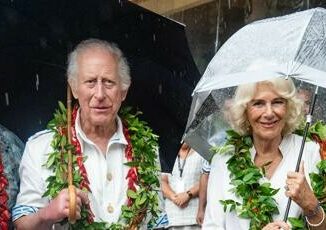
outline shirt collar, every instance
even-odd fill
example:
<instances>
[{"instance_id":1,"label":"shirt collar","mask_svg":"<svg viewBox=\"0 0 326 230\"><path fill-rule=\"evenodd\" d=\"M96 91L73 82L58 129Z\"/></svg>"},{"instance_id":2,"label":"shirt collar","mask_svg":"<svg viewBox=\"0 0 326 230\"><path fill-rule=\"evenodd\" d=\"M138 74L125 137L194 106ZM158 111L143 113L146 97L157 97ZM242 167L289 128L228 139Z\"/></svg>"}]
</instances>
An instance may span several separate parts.
<instances>
[{"instance_id":1,"label":"shirt collar","mask_svg":"<svg viewBox=\"0 0 326 230\"><path fill-rule=\"evenodd\" d=\"M119 116L117 116L116 121L117 125L117 129L115 133L114 133L109 141L108 146L109 146L114 143L123 144L123 145L127 145L128 143L124 135L123 130L123 125L121 120ZM80 109L78 109L77 114L77 116L75 122L75 126L77 138L80 140L82 140L81 145L82 150L83 150L83 146L82 142L85 142L92 145L95 145L86 135L82 129L80 123Z\"/></svg>"}]
</instances>

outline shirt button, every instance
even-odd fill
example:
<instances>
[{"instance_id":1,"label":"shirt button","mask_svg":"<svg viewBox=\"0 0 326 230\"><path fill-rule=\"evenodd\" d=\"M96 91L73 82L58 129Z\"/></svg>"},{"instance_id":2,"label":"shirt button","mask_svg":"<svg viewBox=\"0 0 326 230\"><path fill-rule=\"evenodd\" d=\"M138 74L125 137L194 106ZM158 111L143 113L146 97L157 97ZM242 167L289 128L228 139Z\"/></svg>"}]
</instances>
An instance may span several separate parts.
<instances>
[{"instance_id":1,"label":"shirt button","mask_svg":"<svg viewBox=\"0 0 326 230\"><path fill-rule=\"evenodd\" d=\"M109 203L108 207L107 208L108 213L113 213L114 212L114 208L113 208L112 204Z\"/></svg>"},{"instance_id":2,"label":"shirt button","mask_svg":"<svg viewBox=\"0 0 326 230\"><path fill-rule=\"evenodd\" d=\"M110 172L108 173L107 174L107 180L110 181L112 180L113 176Z\"/></svg>"}]
</instances>

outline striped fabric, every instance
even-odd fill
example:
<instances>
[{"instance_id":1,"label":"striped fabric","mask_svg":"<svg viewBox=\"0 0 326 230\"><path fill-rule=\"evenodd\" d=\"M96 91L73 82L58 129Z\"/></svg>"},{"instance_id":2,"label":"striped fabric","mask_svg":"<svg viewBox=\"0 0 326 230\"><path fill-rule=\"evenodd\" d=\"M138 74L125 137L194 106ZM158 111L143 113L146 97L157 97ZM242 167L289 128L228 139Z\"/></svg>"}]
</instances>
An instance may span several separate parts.
<instances>
[{"instance_id":1,"label":"striped fabric","mask_svg":"<svg viewBox=\"0 0 326 230\"><path fill-rule=\"evenodd\" d=\"M166 227L167 225L168 227L168 222L169 224L167 215L164 211L159 217L156 222L155 227L154 225L153 229L161 229Z\"/></svg>"},{"instance_id":2,"label":"striped fabric","mask_svg":"<svg viewBox=\"0 0 326 230\"><path fill-rule=\"evenodd\" d=\"M35 213L38 211L38 208L30 206L24 205L16 205L18 206L14 206L14 208L12 210L12 221L14 221L23 216Z\"/></svg>"},{"instance_id":3,"label":"striped fabric","mask_svg":"<svg viewBox=\"0 0 326 230\"><path fill-rule=\"evenodd\" d=\"M202 175L203 174L209 174L211 169L210 163L209 162L205 160L201 170Z\"/></svg>"}]
</instances>

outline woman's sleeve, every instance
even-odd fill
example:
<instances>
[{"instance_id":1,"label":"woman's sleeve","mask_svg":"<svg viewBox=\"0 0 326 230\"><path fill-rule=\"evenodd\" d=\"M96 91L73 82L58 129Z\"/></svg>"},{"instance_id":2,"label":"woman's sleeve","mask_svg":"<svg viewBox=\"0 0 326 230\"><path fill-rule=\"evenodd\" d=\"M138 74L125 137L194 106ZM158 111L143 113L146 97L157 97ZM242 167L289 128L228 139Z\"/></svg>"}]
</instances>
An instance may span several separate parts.
<instances>
[{"instance_id":1,"label":"woman's sleeve","mask_svg":"<svg viewBox=\"0 0 326 230\"><path fill-rule=\"evenodd\" d=\"M224 190L226 189L223 185L227 174L225 171L225 164L220 155L216 154L213 159L211 165L211 170L209 176L207 192L207 203L204 220L203 224L202 229L220 230L225 229L225 214L223 210L223 207L219 201L224 199Z\"/></svg>"},{"instance_id":2,"label":"woman's sleeve","mask_svg":"<svg viewBox=\"0 0 326 230\"><path fill-rule=\"evenodd\" d=\"M311 173L318 173L317 164L321 161L320 154L320 148L318 143L312 142L307 142L305 148L306 149L305 154L304 163L305 175L310 185L311 183L309 175Z\"/></svg>"}]
</instances>

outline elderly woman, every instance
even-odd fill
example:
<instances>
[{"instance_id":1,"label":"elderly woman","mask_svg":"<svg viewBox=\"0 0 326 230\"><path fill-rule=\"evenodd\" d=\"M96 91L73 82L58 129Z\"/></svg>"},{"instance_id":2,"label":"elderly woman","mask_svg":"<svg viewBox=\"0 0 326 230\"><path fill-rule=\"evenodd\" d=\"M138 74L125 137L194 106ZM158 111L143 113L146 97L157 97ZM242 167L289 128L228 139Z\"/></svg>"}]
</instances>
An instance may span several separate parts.
<instances>
[{"instance_id":1,"label":"elderly woman","mask_svg":"<svg viewBox=\"0 0 326 230\"><path fill-rule=\"evenodd\" d=\"M311 141L306 143L299 172L294 172L302 141L302 137L291 133L298 127L302 118L303 108L303 103L297 96L296 89L291 79L277 78L271 80L238 86L232 104L226 114L231 127L238 133L230 132L227 144L218 151L224 150L227 154L216 154L213 159L208 185L207 206L203 225L203 229L228 229L232 230L263 229L290 229L290 225L282 221L289 196L293 201L289 213L289 217L298 217L302 214L306 219L310 229L325 229L325 214L313 192L310 186L309 173L316 170L316 164L320 161L319 146Z\"/></svg>"}]
</instances>

